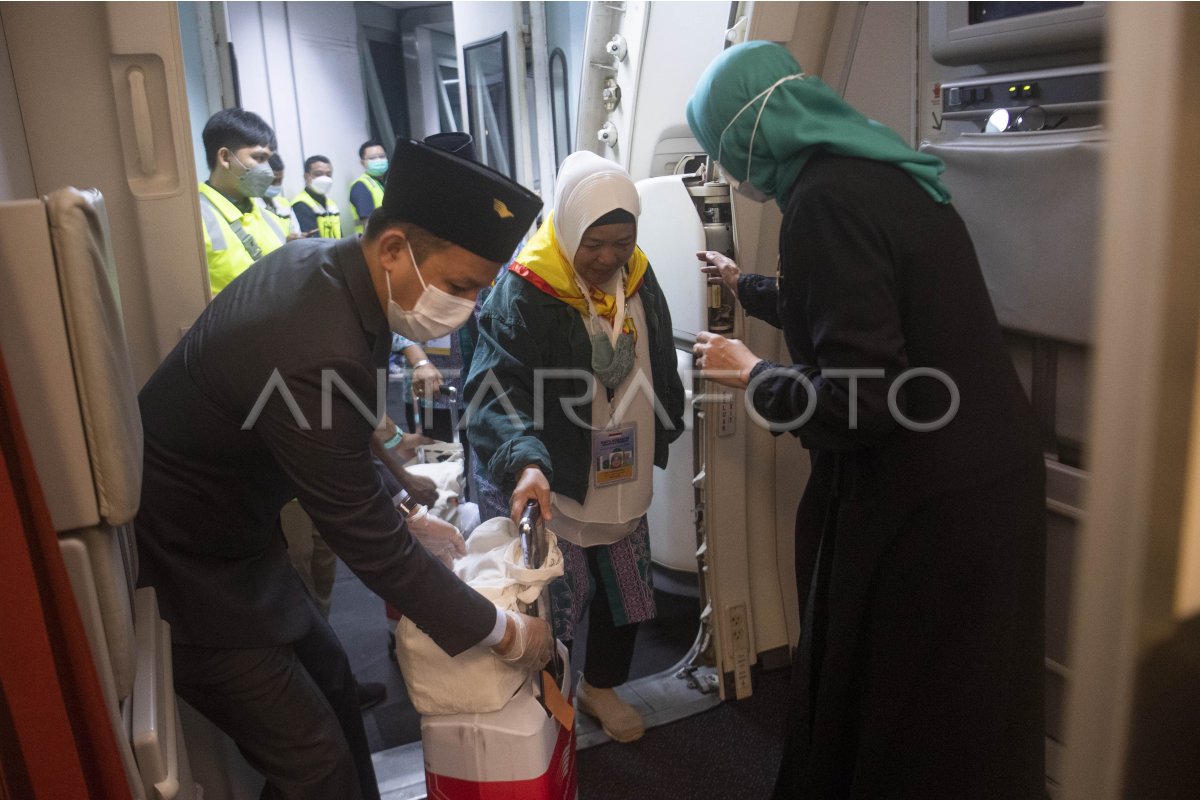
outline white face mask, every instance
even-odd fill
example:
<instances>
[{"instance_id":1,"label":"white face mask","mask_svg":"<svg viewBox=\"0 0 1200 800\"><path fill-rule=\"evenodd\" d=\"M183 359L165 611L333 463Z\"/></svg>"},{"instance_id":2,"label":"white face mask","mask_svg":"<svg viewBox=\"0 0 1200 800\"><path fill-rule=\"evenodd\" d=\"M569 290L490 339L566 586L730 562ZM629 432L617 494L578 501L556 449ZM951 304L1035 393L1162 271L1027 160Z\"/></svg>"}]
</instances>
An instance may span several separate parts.
<instances>
[{"instance_id":1,"label":"white face mask","mask_svg":"<svg viewBox=\"0 0 1200 800\"><path fill-rule=\"evenodd\" d=\"M750 180L754 143L759 122L772 93L782 83L792 80L804 79L804 72L782 77L750 100L733 116L720 135L718 142L718 152L716 161L720 164L724 136L737 119L760 98L764 98L756 116L747 150L746 180L738 181L729 176L722 166L721 170L732 189L743 196L760 203L770 199L769 195L750 184Z\"/></svg>"},{"instance_id":2,"label":"white face mask","mask_svg":"<svg viewBox=\"0 0 1200 800\"><path fill-rule=\"evenodd\" d=\"M717 166L723 178L733 191L750 200L757 203L764 203L770 199L770 196L755 187L747 181L739 181L728 174L728 173L718 162Z\"/></svg>"},{"instance_id":3,"label":"white face mask","mask_svg":"<svg viewBox=\"0 0 1200 800\"><path fill-rule=\"evenodd\" d=\"M333 178L330 176L320 176L312 178L311 185L313 190L322 195L327 195L333 186Z\"/></svg>"},{"instance_id":4,"label":"white face mask","mask_svg":"<svg viewBox=\"0 0 1200 800\"><path fill-rule=\"evenodd\" d=\"M474 310L474 301L451 295L437 287L430 287L425 284L410 245L406 242L413 267L424 290L411 310L406 310L393 300L390 279L384 277L388 295L388 321L392 331L414 341L425 342L442 337L459 328L468 320Z\"/></svg>"}]
</instances>

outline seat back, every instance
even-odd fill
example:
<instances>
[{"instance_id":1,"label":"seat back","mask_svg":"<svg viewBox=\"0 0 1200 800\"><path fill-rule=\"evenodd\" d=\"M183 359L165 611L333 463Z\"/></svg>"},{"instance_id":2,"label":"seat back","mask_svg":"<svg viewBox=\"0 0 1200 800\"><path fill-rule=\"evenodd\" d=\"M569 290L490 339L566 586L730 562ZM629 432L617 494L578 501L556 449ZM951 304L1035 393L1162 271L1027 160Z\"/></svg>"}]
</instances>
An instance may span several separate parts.
<instances>
[{"instance_id":1,"label":"seat back","mask_svg":"<svg viewBox=\"0 0 1200 800\"><path fill-rule=\"evenodd\" d=\"M152 597L135 596L137 561L132 524L140 501L143 439L134 381L126 341L104 200L98 192L65 188L43 199L0 205L0 238L14 230L23 242L21 252L0 249L0 293L7 297L5 321L0 324L0 345L11 361L14 391L85 630L133 797L161 800L196 797L179 733L170 673L169 640Z\"/></svg>"},{"instance_id":2,"label":"seat back","mask_svg":"<svg viewBox=\"0 0 1200 800\"><path fill-rule=\"evenodd\" d=\"M109 525L118 526L132 521L139 505L142 467L142 434L136 389L125 336L115 262L113 258L103 198L96 189L84 192L66 187L45 198L48 217L78 399L99 518Z\"/></svg>"}]
</instances>

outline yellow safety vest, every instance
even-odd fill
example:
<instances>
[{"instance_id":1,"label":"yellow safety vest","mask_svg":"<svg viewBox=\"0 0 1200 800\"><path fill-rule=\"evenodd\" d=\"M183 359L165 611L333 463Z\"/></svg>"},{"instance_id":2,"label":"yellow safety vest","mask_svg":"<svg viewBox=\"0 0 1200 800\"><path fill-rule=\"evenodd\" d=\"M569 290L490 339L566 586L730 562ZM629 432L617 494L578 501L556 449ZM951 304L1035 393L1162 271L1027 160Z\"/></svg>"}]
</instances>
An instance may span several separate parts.
<instances>
[{"instance_id":1,"label":"yellow safety vest","mask_svg":"<svg viewBox=\"0 0 1200 800\"><path fill-rule=\"evenodd\" d=\"M305 189L292 200L292 205L303 203L309 207L316 215L319 237L336 239L341 237L340 212L336 205L331 199L326 198L326 207L322 207Z\"/></svg>"},{"instance_id":2,"label":"yellow safety vest","mask_svg":"<svg viewBox=\"0 0 1200 800\"><path fill-rule=\"evenodd\" d=\"M290 220L292 213L289 201L280 193L273 198L261 198L265 208L279 218L286 220Z\"/></svg>"},{"instance_id":3,"label":"yellow safety vest","mask_svg":"<svg viewBox=\"0 0 1200 800\"><path fill-rule=\"evenodd\" d=\"M286 230L274 215L264 211L260 204L252 202L250 211L243 213L226 197L206 183L200 183L199 188L206 257L209 270L211 293L215 295L262 256L282 246L286 240Z\"/></svg>"},{"instance_id":4,"label":"yellow safety vest","mask_svg":"<svg viewBox=\"0 0 1200 800\"><path fill-rule=\"evenodd\" d=\"M266 198L260 198L264 211L277 219L280 226L285 232L285 242L288 234L299 232L288 200L281 195L277 195L272 201Z\"/></svg>"},{"instance_id":5,"label":"yellow safety vest","mask_svg":"<svg viewBox=\"0 0 1200 800\"><path fill-rule=\"evenodd\" d=\"M354 185L361 184L367 188L371 195L373 203L372 210L380 207L384 197L384 186L378 179L368 173L364 173L351 184L351 191ZM351 204L355 217L355 228L357 235L363 235L366 219L359 219L357 207Z\"/></svg>"}]
</instances>

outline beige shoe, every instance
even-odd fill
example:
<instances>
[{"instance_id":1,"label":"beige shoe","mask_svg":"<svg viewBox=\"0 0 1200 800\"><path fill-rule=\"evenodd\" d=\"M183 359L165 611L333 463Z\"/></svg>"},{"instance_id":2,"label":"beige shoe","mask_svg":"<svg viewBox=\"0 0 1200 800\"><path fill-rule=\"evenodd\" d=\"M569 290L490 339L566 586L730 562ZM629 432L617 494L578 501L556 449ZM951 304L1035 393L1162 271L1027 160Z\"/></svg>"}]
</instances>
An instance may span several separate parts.
<instances>
[{"instance_id":1,"label":"beige shoe","mask_svg":"<svg viewBox=\"0 0 1200 800\"><path fill-rule=\"evenodd\" d=\"M576 698L579 710L597 719L600 723L605 734L615 741L628 744L643 737L644 729L641 716L634 708L622 700L613 689L592 687L581 677Z\"/></svg>"}]
</instances>

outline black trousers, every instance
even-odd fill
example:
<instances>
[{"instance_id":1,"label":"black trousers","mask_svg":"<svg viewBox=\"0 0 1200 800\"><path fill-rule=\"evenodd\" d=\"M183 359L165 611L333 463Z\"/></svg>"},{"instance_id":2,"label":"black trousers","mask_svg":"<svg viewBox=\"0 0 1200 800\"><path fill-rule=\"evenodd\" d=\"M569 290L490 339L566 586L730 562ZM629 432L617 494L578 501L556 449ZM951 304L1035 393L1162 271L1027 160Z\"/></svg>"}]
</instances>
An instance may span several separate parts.
<instances>
[{"instance_id":1,"label":"black trousers","mask_svg":"<svg viewBox=\"0 0 1200 800\"><path fill-rule=\"evenodd\" d=\"M378 800L379 793L356 694L356 683L346 655L333 631L311 602L306 605L312 619L307 635L292 644L252 649L219 649L175 644L173 651L176 692L233 739L249 763L267 778L262 797L272 800Z\"/></svg>"},{"instance_id":2,"label":"black trousers","mask_svg":"<svg viewBox=\"0 0 1200 800\"><path fill-rule=\"evenodd\" d=\"M605 586L593 547L586 549L590 582L595 589L589 603L588 616L587 647L585 659L584 676L588 684L596 688L611 688L623 684L628 680L636 639L638 622L619 626L614 623ZM573 642L566 642L569 652Z\"/></svg>"}]
</instances>

